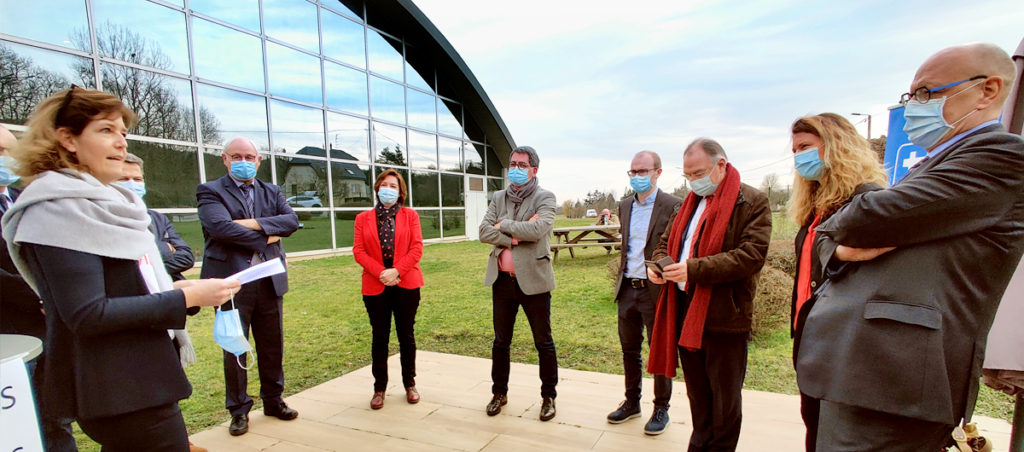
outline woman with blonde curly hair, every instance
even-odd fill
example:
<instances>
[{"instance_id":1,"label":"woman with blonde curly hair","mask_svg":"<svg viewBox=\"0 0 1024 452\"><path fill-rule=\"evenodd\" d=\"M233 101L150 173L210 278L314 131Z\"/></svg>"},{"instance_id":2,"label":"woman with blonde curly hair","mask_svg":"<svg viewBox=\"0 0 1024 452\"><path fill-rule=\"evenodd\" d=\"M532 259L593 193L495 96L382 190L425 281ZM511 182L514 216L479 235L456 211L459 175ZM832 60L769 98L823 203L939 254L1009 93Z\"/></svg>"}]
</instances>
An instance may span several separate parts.
<instances>
[{"instance_id":1,"label":"woman with blonde curly hair","mask_svg":"<svg viewBox=\"0 0 1024 452\"><path fill-rule=\"evenodd\" d=\"M186 309L193 306L216 306L226 302L239 287L238 281L211 279L172 282L162 263L161 254L149 229L150 219L145 204L132 191L112 183L121 177L127 148L126 134L136 117L115 95L73 87L42 100L29 120L27 133L12 153L21 176L30 183L2 217L2 231L13 260L24 279L42 299L46 322L44 383L38 389L42 410L58 418L76 418L83 431L108 451L189 451L187 432L177 401L190 396L191 390L167 330L184 328Z\"/></svg>"},{"instance_id":2,"label":"woman with blonde curly hair","mask_svg":"<svg viewBox=\"0 0 1024 452\"><path fill-rule=\"evenodd\" d=\"M796 170L793 192L789 206L790 217L801 226L795 239L796 273L792 297L791 322L791 334L794 339L793 361L796 362L804 322L814 302L813 293L824 281L823 264L818 257L819 238L813 229L827 219L856 195L868 191L881 189L886 183L886 178L876 153L872 150L868 141L860 135L848 120L833 113L823 113L798 119L792 124L792 148ZM801 393L801 414L807 428L806 450L815 451L819 401Z\"/></svg>"}]
</instances>

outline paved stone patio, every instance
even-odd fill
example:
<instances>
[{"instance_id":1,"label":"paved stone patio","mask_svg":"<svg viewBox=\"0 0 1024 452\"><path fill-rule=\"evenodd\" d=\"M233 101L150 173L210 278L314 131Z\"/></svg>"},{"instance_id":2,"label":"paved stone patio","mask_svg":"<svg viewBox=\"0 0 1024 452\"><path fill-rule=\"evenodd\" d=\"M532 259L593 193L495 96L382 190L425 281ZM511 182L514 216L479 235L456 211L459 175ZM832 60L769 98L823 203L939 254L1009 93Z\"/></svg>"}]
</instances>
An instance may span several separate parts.
<instances>
[{"instance_id":1,"label":"paved stone patio","mask_svg":"<svg viewBox=\"0 0 1024 452\"><path fill-rule=\"evenodd\" d=\"M652 380L644 381L643 416L618 425L607 424L605 417L623 399L623 376L559 368L557 416L549 422L538 421L540 404L538 366L512 363L508 404L498 416L488 417L483 410L490 398L490 360L421 351L417 352L417 387L423 399L413 406L405 402L397 354L389 359L390 384L383 410L369 409L373 381L369 365L287 398L287 403L301 413L298 419L287 422L264 416L260 410L251 412L249 433L236 438L228 435L228 422L192 436L191 441L212 451L430 451L437 450L508 451L538 450L553 451L684 451L690 434L690 420L684 385L676 381L670 410L671 424L664 434L652 438L643 434L643 426L652 411ZM744 417L738 451L802 451L804 429L799 414L799 397L755 391L743 391ZM997 419L979 418L978 423L999 452L1007 449L1011 424Z\"/></svg>"}]
</instances>

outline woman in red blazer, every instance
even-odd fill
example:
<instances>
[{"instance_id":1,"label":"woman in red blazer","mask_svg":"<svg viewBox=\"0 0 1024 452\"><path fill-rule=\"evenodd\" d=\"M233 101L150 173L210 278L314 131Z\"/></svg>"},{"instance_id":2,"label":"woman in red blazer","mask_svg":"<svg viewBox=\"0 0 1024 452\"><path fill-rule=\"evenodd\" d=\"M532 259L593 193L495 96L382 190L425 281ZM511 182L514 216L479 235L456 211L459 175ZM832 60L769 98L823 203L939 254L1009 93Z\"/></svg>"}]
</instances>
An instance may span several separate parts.
<instances>
[{"instance_id":1,"label":"woman in red blazer","mask_svg":"<svg viewBox=\"0 0 1024 452\"><path fill-rule=\"evenodd\" d=\"M373 409L382 409L388 379L387 370L388 348L392 313L394 317L399 344L403 383L408 403L418 403L420 396L415 387L415 346L414 330L415 316L419 303L423 278L419 263L422 256L423 246L419 217L415 210L402 206L407 198L406 183L396 170L388 169L378 175L374 187L378 201L374 208L357 215L354 230L353 253L355 260L363 267L362 280L362 295L372 328L372 373L374 377L374 393L370 404Z\"/></svg>"}]
</instances>

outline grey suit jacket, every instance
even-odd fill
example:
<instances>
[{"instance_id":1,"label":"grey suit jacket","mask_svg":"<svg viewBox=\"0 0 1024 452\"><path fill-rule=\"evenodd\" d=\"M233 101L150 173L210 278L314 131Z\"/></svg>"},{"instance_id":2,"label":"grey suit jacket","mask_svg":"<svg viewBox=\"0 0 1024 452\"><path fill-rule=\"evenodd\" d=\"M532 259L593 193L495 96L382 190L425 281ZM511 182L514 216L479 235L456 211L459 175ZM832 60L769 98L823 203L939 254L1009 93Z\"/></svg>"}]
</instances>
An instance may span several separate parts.
<instances>
[{"instance_id":1,"label":"grey suit jacket","mask_svg":"<svg viewBox=\"0 0 1024 452\"><path fill-rule=\"evenodd\" d=\"M484 284L493 285L499 273L497 259L503 247L511 249L518 283L522 291L528 295L550 292L556 288L550 254L550 240L557 206L554 194L538 186L536 190L529 198L525 199L519 209L518 215L514 215L514 204L506 199L506 190L495 192L484 218L479 228L479 241L494 245L490 254ZM519 239L519 245L511 246L512 237ZM535 222L528 221L535 213L540 217ZM493 226L501 220L500 230Z\"/></svg>"},{"instance_id":2,"label":"grey suit jacket","mask_svg":"<svg viewBox=\"0 0 1024 452\"><path fill-rule=\"evenodd\" d=\"M970 413L975 403L986 338L999 302L1021 256L1024 239L1024 138L1003 132L1002 126L996 125L979 130L928 161L893 188L861 194L816 229L826 237L819 255L831 279L818 290L818 299L807 316L797 362L798 383L802 392L817 398L918 419L953 425ZM894 246L898 248L869 261L838 267L830 260L837 244L866 248Z\"/></svg>"},{"instance_id":3,"label":"grey suit jacket","mask_svg":"<svg viewBox=\"0 0 1024 452\"><path fill-rule=\"evenodd\" d=\"M657 193L649 222L643 255L645 259L649 259L659 242L661 235L669 225L682 203L681 199L669 193L659 189ZM625 276L630 233L630 227L633 202L636 196L631 196L619 202L620 233L622 244L620 255L620 265L615 287L615 299L619 299L622 282ZM653 284L647 284L651 302L655 303L663 285Z\"/></svg>"}]
</instances>

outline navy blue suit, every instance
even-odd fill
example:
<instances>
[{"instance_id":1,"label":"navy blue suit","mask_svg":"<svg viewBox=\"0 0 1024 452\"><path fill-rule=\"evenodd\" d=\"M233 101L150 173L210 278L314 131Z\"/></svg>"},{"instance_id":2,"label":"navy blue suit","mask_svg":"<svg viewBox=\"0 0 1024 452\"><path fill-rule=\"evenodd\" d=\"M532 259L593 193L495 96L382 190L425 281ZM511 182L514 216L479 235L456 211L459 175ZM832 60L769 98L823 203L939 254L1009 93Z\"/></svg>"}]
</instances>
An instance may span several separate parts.
<instances>
[{"instance_id":1,"label":"navy blue suit","mask_svg":"<svg viewBox=\"0 0 1024 452\"><path fill-rule=\"evenodd\" d=\"M262 231L254 231L232 221L248 218L243 193L229 174L220 178L197 187L198 214L202 225L205 241L204 261L201 272L201 278L223 278L250 267L253 255L258 253L266 260L285 257L280 241L267 245L268 236L287 237L298 229L298 217L287 203L278 186L257 180L253 180L254 218L261 225ZM280 403L284 385L283 367L282 295L288 291L287 274L283 273L247 284L233 298L247 336L251 325L259 362L260 396L266 405ZM251 408L254 400L246 393L247 375L245 370L239 368L234 355L224 352L224 368L226 383L226 407L233 415L246 414ZM232 309L228 303L221 308Z\"/></svg>"}]
</instances>

